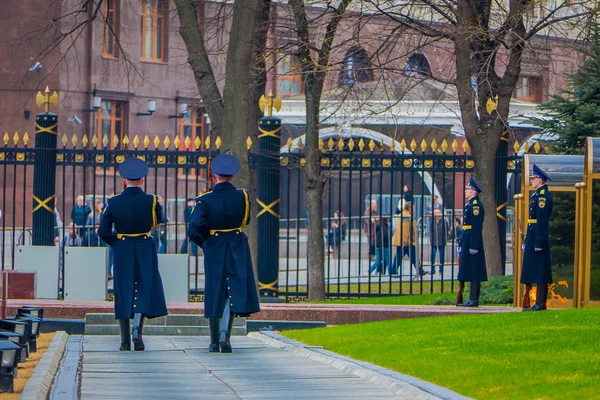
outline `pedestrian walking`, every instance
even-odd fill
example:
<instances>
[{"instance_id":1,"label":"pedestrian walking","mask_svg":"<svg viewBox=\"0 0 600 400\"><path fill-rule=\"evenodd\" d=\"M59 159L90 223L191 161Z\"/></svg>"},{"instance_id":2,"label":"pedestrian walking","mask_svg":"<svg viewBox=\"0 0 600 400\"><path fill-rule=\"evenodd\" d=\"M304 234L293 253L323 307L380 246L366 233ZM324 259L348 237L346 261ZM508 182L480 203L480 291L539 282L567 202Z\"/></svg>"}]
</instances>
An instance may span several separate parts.
<instances>
[{"instance_id":1,"label":"pedestrian walking","mask_svg":"<svg viewBox=\"0 0 600 400\"><path fill-rule=\"evenodd\" d=\"M436 254L439 256L439 273L443 275L444 262L445 258L445 249L449 230L448 225L445 220L441 209L434 209L433 211L434 215L432 219L429 234L430 234L431 256L430 255L431 263L431 274L435 274L436 269L435 266Z\"/></svg>"},{"instance_id":2,"label":"pedestrian walking","mask_svg":"<svg viewBox=\"0 0 600 400\"><path fill-rule=\"evenodd\" d=\"M520 283L527 285L523 305L523 311L539 311L547 309L548 285L553 282L551 266L549 235L549 221L553 206L553 199L546 182L551 180L546 173L534 164L530 182L535 191L530 200L528 226L524 246L524 253ZM536 303L530 307L529 293L533 284L536 284Z\"/></svg>"},{"instance_id":3,"label":"pedestrian walking","mask_svg":"<svg viewBox=\"0 0 600 400\"><path fill-rule=\"evenodd\" d=\"M121 193L109 199L101 217L98 233L102 240L113 248L114 256L114 300L115 317L119 322L121 333L121 351L131 351L131 341L133 341L135 351L143 351L145 347L143 342L142 333L145 318L153 318L167 315L167 310L162 281L158 268L157 245L151 234L158 222L163 220L162 206L158 201L157 196L145 193L142 188L148 169L146 162L132 156L121 163L119 173L124 179L125 190ZM133 328L130 337L129 330L131 317L133 320Z\"/></svg>"},{"instance_id":4,"label":"pedestrian walking","mask_svg":"<svg viewBox=\"0 0 600 400\"><path fill-rule=\"evenodd\" d=\"M457 296L457 305L464 307L479 307L480 286L482 281L487 281L486 263L483 245L482 231L485 214L484 207L478 196L479 193L483 192L476 182L472 175L469 183L465 188L465 197L467 200L463 214L464 218L463 233L458 249L460 259L459 264L458 278L460 286ZM470 292L469 299L466 303L462 303L462 292L466 281L470 281Z\"/></svg>"},{"instance_id":5,"label":"pedestrian walking","mask_svg":"<svg viewBox=\"0 0 600 400\"><path fill-rule=\"evenodd\" d=\"M211 164L213 175L211 179L215 185L212 190L196 198L196 205L191 216L188 232L189 239L203 249L205 270L205 297L204 316L209 319L210 343L209 352L232 353L230 339L235 315L240 316L247 316L260 310L248 240L242 229L250 222L250 204L249 195L246 190L236 188L231 182L240 169L240 163L233 155L221 154L214 158Z\"/></svg>"}]
</instances>

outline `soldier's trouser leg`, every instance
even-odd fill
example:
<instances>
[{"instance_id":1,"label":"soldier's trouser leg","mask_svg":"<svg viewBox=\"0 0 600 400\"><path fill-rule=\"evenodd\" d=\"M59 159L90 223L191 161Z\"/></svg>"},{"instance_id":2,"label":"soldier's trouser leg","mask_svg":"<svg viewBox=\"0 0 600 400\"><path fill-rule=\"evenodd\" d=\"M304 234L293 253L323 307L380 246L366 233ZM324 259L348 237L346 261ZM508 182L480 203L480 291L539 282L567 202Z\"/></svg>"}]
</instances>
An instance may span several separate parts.
<instances>
[{"instance_id":1,"label":"soldier's trouser leg","mask_svg":"<svg viewBox=\"0 0 600 400\"><path fill-rule=\"evenodd\" d=\"M133 323L132 336L132 340L134 344L134 351L145 351L145 346L143 342L142 335L145 317L142 313L135 313L134 316Z\"/></svg>"},{"instance_id":2,"label":"soldier's trouser leg","mask_svg":"<svg viewBox=\"0 0 600 400\"><path fill-rule=\"evenodd\" d=\"M536 304L538 305L542 305L546 304L548 295L548 285L545 283L538 283L536 289Z\"/></svg>"},{"instance_id":3,"label":"soldier's trouser leg","mask_svg":"<svg viewBox=\"0 0 600 400\"><path fill-rule=\"evenodd\" d=\"M230 338L232 330L233 325L234 317L233 313L231 312L230 301L228 298L226 301L221 320L220 333L219 343L221 348L221 353L232 353L232 348L230 342Z\"/></svg>"},{"instance_id":4,"label":"soldier's trouser leg","mask_svg":"<svg viewBox=\"0 0 600 400\"><path fill-rule=\"evenodd\" d=\"M130 319L121 319L117 321L119 321L120 331L121 340L120 351L131 351L131 346L130 323Z\"/></svg>"},{"instance_id":5,"label":"soldier's trouser leg","mask_svg":"<svg viewBox=\"0 0 600 400\"><path fill-rule=\"evenodd\" d=\"M470 287L470 291L469 300L478 304L480 295L480 291L481 283L478 281L471 281Z\"/></svg>"},{"instance_id":6,"label":"soldier's trouser leg","mask_svg":"<svg viewBox=\"0 0 600 400\"><path fill-rule=\"evenodd\" d=\"M219 345L220 323L220 318L209 318L209 325L210 339L209 352L219 352Z\"/></svg>"}]
</instances>

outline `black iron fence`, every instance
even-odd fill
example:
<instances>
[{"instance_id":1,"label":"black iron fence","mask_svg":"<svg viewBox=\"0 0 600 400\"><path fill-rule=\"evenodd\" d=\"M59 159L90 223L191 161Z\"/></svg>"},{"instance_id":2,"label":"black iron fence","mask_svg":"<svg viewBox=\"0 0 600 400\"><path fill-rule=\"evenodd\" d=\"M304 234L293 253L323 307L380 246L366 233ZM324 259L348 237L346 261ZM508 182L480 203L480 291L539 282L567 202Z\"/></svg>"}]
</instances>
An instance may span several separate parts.
<instances>
[{"instance_id":1,"label":"black iron fence","mask_svg":"<svg viewBox=\"0 0 600 400\"><path fill-rule=\"evenodd\" d=\"M437 143L433 140L419 143L365 138L332 137L321 142L322 152L321 168L326 190L323 198L326 290L329 297L353 297L454 291L458 265L456 250L464 201L464 187L473 168L473 162L463 137ZM142 158L151 166L144 190L161 196L167 220L154 231L160 253L185 253L189 255L191 300L203 299L204 275L202 252L186 241L186 218L193 203L187 201L208 189L208 161L219 152L219 140L201 142L159 135L117 139L90 137L83 135L61 135L56 153L55 242L63 254L65 246L103 246L94 236L105 200L123 188L115 169L128 155ZM307 296L307 245L308 231L305 198L305 186L301 170L304 163L301 139L283 145L280 160L279 294L291 301ZM33 168L37 150L28 147L29 136L4 135L4 148L0 148L0 179L2 183L0 253L1 269L14 269L16 248L32 244ZM507 189L510 200L518 185L520 157L514 155L505 157L509 177ZM249 142L251 168L259 168L258 158ZM510 201L504 205L508 209L507 249L510 245ZM507 265L511 264L511 252L507 251ZM494 218L494 212L490 209L486 218Z\"/></svg>"}]
</instances>

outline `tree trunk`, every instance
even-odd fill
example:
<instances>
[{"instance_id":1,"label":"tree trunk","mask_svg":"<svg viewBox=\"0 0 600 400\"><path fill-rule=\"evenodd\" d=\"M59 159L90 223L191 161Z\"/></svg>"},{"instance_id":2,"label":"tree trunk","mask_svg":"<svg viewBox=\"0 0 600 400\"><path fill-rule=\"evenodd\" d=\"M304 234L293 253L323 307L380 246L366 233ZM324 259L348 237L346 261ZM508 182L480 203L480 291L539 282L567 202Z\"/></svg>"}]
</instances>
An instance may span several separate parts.
<instances>
[{"instance_id":1,"label":"tree trunk","mask_svg":"<svg viewBox=\"0 0 600 400\"><path fill-rule=\"evenodd\" d=\"M476 143L470 142L473 152L473 156L475 164L475 176L478 182L484 191L480 197L486 211L486 214L483 226L484 249L486 258L487 270L489 276L502 275L501 254L499 246L499 234L498 223L496 213L496 201L495 197L496 185L496 167L495 162L488 162L495 159L498 144L497 135L491 128L485 132L487 139L482 138Z\"/></svg>"},{"instance_id":2,"label":"tree trunk","mask_svg":"<svg viewBox=\"0 0 600 400\"><path fill-rule=\"evenodd\" d=\"M320 90L317 94L307 91L305 97L307 114L306 137L306 165L304 169L304 173L306 188L306 196L308 215L308 263L307 267L308 273L308 300L313 301L325 301L324 251L323 218L323 200L324 184L321 178L321 172L320 163L321 155L318 145L319 136L318 129L319 120Z\"/></svg>"},{"instance_id":3,"label":"tree trunk","mask_svg":"<svg viewBox=\"0 0 600 400\"><path fill-rule=\"evenodd\" d=\"M188 54L188 61L192 70L201 97L204 105L211 120L211 128L215 137L221 134L224 111L223 99L219 90L205 46L201 31L199 28L196 10L195 0L174 0L177 8L177 11L180 22L180 33L185 43Z\"/></svg>"}]
</instances>

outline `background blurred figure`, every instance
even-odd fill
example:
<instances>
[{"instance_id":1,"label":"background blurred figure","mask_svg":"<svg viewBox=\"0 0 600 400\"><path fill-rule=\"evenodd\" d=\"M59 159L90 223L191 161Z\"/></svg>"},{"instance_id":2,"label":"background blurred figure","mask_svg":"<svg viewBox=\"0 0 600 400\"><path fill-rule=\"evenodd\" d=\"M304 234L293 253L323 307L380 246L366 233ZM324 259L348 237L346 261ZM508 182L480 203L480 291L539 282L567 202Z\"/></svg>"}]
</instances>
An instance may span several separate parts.
<instances>
[{"instance_id":1,"label":"background blurred figure","mask_svg":"<svg viewBox=\"0 0 600 400\"><path fill-rule=\"evenodd\" d=\"M196 204L196 198L187 198L186 206L184 210L184 214L185 232L188 232L189 223L192 212ZM186 233L180 249L180 254L184 254L188 253L188 238ZM191 242L190 245L191 254L195 256L197 255L197 245L193 242Z\"/></svg>"},{"instance_id":2,"label":"background blurred figure","mask_svg":"<svg viewBox=\"0 0 600 400\"><path fill-rule=\"evenodd\" d=\"M377 218L377 200L371 200L370 207L365 210L363 221L363 232L367 235L368 239L369 247L369 254L372 259L375 254L375 231L374 229L375 225L375 221Z\"/></svg>"},{"instance_id":3,"label":"background blurred figure","mask_svg":"<svg viewBox=\"0 0 600 400\"><path fill-rule=\"evenodd\" d=\"M76 204L71 213L71 220L78 226L79 232L79 236L83 237L85 234L85 228L89 214L93 211L84 201L84 197L80 194L76 199Z\"/></svg>"},{"instance_id":4,"label":"background blurred figure","mask_svg":"<svg viewBox=\"0 0 600 400\"><path fill-rule=\"evenodd\" d=\"M431 258L431 274L435 274L435 266L436 254L439 255L439 270L440 274L443 274L443 270L445 255L445 248L448 236L449 227L445 220L441 209L434 209L433 211L434 215L431 222L430 232Z\"/></svg>"},{"instance_id":5,"label":"background blurred figure","mask_svg":"<svg viewBox=\"0 0 600 400\"><path fill-rule=\"evenodd\" d=\"M329 230L327 235L329 247L329 252L337 255L341 242L345 240L347 231L347 222L343 213L338 210L336 210L331 221Z\"/></svg>"}]
</instances>

